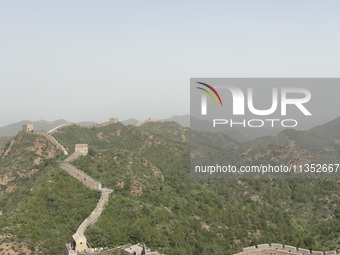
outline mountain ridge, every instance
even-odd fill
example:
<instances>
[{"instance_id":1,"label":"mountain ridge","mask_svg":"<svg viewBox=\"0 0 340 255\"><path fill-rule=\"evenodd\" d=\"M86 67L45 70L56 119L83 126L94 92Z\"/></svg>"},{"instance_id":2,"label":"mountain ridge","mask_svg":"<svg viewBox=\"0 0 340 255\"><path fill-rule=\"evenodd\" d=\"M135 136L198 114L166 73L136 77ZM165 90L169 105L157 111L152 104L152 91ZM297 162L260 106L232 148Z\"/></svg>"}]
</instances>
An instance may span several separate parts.
<instances>
[{"instance_id":1,"label":"mountain ridge","mask_svg":"<svg viewBox=\"0 0 340 255\"><path fill-rule=\"evenodd\" d=\"M319 125L308 130L310 132L324 139L330 140L334 141L335 139L340 140L340 128L339 130L340 122L340 117L325 123L323 125Z\"/></svg>"},{"instance_id":2,"label":"mountain ridge","mask_svg":"<svg viewBox=\"0 0 340 255\"><path fill-rule=\"evenodd\" d=\"M89 143L89 155L78 158L72 164L114 190L114 194L109 200L108 204L98 222L86 232L90 245L98 247L110 247L128 243L143 242L153 249L158 250L168 255L189 254L214 254L218 255L236 253L240 248L259 243L285 243L316 250L331 250L337 248L337 221L340 216L337 206L339 202L339 186L335 180L285 180L227 179L205 180L192 179L187 171L189 162L188 130L173 122L150 122L140 127L128 126L118 123L100 127L91 127L67 126L57 131L52 135L71 153L76 143ZM33 248L32 243L41 243L40 247L51 254L57 254L70 239L76 225L70 218L76 216L66 214L65 209L81 213L78 223L86 217L84 210L80 211L73 206L62 180L63 172L52 167L48 159L41 164L41 170L24 179L16 178L21 183L20 188L0 196L0 205L7 209L12 202L11 213L5 213L0 220L0 226L9 234L22 233L14 238L15 242L25 244L29 249ZM23 137L16 144L17 154L7 154L0 162L0 176L7 171L17 173L12 162L16 157L18 166L34 161L38 148L46 148L38 143L35 150L29 149L39 136L20 132L16 138ZM52 238L52 231L44 238L39 234L37 226L48 221L58 224L50 215L65 215L63 222L73 222L56 226L59 232L57 240ZM240 144L225 135L218 135L215 140L221 143L209 148L214 156L218 150L243 150ZM283 144L299 135L299 131L287 131L281 134ZM31 186L29 182L35 179L36 185L44 187L40 193L30 192ZM41 195L48 191L48 182L53 192L57 189L61 190L56 197ZM78 189L78 185L67 181L67 185ZM83 189L78 195L84 199L86 193ZM9 182L0 189L6 189L12 184ZM36 218L38 209L41 214L40 218ZM18 205L14 202L13 201L25 201ZM272 144L270 136L267 144ZM39 179L45 175L47 179ZM24 159L21 155L27 155Z\"/></svg>"}]
</instances>

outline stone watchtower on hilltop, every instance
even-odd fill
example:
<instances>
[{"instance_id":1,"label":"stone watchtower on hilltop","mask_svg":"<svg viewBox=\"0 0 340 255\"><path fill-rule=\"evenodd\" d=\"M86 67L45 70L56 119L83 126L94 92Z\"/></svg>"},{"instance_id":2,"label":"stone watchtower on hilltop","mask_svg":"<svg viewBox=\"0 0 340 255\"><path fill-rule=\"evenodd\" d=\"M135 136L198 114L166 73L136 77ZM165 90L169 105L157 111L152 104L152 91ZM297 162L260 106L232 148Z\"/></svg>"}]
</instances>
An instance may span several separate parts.
<instances>
[{"instance_id":1,"label":"stone watchtower on hilltop","mask_svg":"<svg viewBox=\"0 0 340 255\"><path fill-rule=\"evenodd\" d=\"M109 123L117 123L118 122L118 118L109 118Z\"/></svg>"},{"instance_id":2,"label":"stone watchtower on hilltop","mask_svg":"<svg viewBox=\"0 0 340 255\"><path fill-rule=\"evenodd\" d=\"M75 147L75 152L76 154L86 156L88 153L88 144L76 144Z\"/></svg>"},{"instance_id":3,"label":"stone watchtower on hilltop","mask_svg":"<svg viewBox=\"0 0 340 255\"><path fill-rule=\"evenodd\" d=\"M25 124L23 125L22 126L22 130L26 132L32 132L33 130L33 124Z\"/></svg>"}]
</instances>

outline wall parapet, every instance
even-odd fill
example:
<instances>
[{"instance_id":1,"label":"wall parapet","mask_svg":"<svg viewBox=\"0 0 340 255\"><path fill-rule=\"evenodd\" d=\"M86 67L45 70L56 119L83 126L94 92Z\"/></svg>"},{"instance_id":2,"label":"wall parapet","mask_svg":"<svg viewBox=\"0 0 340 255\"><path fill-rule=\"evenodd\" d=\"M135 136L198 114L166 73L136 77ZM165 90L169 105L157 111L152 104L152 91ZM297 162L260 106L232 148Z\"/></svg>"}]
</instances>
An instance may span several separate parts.
<instances>
[{"instance_id":1,"label":"wall parapet","mask_svg":"<svg viewBox=\"0 0 340 255\"><path fill-rule=\"evenodd\" d=\"M95 208L90 215L90 216L85 219L78 228L77 231L78 232L83 235L84 235L85 230L90 226L97 222L100 216L104 209L105 204L107 203L110 195L113 191L112 189L101 188L101 195L100 199L97 204Z\"/></svg>"},{"instance_id":2,"label":"wall parapet","mask_svg":"<svg viewBox=\"0 0 340 255\"><path fill-rule=\"evenodd\" d=\"M250 255L264 251L268 250L269 251L277 251L281 253L286 253L298 255L335 255L340 254L338 250L322 252L324 251L314 251L306 249L294 247L295 246L284 245L276 243L271 243L273 244L259 244L255 246L247 247L243 248L243 251L234 255L246 255L246 254Z\"/></svg>"},{"instance_id":3,"label":"wall parapet","mask_svg":"<svg viewBox=\"0 0 340 255\"><path fill-rule=\"evenodd\" d=\"M139 122L134 125L135 126L139 127L147 123L152 122L156 122L157 120L153 118L147 118L149 119L145 120Z\"/></svg>"},{"instance_id":4,"label":"wall parapet","mask_svg":"<svg viewBox=\"0 0 340 255\"><path fill-rule=\"evenodd\" d=\"M46 132L49 134L52 134L56 132L58 129L70 126L75 125L74 123L67 123L60 125Z\"/></svg>"},{"instance_id":5,"label":"wall parapet","mask_svg":"<svg viewBox=\"0 0 340 255\"><path fill-rule=\"evenodd\" d=\"M79 158L81 155L75 152L73 153L64 160L64 162L68 163Z\"/></svg>"},{"instance_id":6,"label":"wall parapet","mask_svg":"<svg viewBox=\"0 0 340 255\"><path fill-rule=\"evenodd\" d=\"M94 190L101 191L102 189L102 184L91 177L82 171L70 164L65 162L57 161L56 160L55 165L65 170L69 174L73 177L78 180L82 183L89 188Z\"/></svg>"},{"instance_id":7,"label":"wall parapet","mask_svg":"<svg viewBox=\"0 0 340 255\"><path fill-rule=\"evenodd\" d=\"M68 153L64 146L59 143L55 138L44 131L35 131L34 129L33 134L35 134L43 136L53 144L59 149L63 151L64 155L68 155Z\"/></svg>"}]
</instances>

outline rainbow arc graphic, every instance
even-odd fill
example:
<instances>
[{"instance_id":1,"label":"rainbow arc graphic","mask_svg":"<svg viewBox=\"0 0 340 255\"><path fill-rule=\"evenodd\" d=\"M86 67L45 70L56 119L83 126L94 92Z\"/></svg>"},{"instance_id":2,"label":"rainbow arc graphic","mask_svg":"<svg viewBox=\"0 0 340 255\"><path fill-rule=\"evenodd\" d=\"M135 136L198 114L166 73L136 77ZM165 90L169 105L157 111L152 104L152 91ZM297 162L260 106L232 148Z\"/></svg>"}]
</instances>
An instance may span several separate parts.
<instances>
[{"instance_id":1,"label":"rainbow arc graphic","mask_svg":"<svg viewBox=\"0 0 340 255\"><path fill-rule=\"evenodd\" d=\"M211 85L201 82L196 82L199 84L203 86L205 86L205 88L199 87L196 88L199 89L207 93L202 95L201 108L201 113L202 115L206 115L207 113L207 99L206 94L209 95L212 100L216 105L218 104L217 101L218 100L220 105L222 106L222 102L221 98L219 94Z\"/></svg>"}]
</instances>

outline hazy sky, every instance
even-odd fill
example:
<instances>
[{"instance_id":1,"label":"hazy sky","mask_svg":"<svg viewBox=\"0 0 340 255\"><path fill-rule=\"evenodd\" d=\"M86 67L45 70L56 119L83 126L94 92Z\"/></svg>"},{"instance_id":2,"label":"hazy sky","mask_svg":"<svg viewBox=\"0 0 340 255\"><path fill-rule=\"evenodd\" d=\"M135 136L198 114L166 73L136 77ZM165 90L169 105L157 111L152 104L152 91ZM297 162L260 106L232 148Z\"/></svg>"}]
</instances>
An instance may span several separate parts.
<instances>
[{"instance_id":1,"label":"hazy sky","mask_svg":"<svg viewBox=\"0 0 340 255\"><path fill-rule=\"evenodd\" d=\"M62 118L74 122L88 120L101 122L111 117L144 119L148 117L162 118L189 113L189 93L190 77L340 77L340 1L287 0L275 1L271 0L199 1L174 0L170 1L88 1L84 0L30 1L2 0L0 4L0 96L1 126L24 119L35 120L53 120Z\"/></svg>"}]
</instances>

